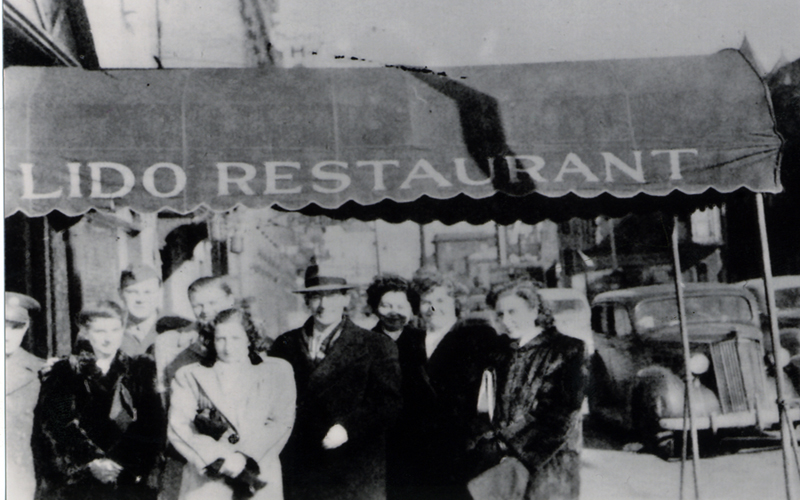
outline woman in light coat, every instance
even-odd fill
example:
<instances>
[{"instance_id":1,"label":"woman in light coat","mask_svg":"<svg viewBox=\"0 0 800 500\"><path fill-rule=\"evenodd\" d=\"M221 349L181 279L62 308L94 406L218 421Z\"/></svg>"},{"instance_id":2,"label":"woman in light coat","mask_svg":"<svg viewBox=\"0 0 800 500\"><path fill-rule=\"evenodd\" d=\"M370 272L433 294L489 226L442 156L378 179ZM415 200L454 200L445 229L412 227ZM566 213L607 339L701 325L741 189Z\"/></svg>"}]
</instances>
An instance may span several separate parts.
<instances>
[{"instance_id":1,"label":"woman in light coat","mask_svg":"<svg viewBox=\"0 0 800 500\"><path fill-rule=\"evenodd\" d=\"M246 498L278 500L283 499L282 476L279 455L291 433L294 420L296 391L293 370L288 362L275 358L261 358L255 351L257 333L246 312L236 309L227 309L214 319L214 337L205 360L180 368L173 379L168 434L169 442L189 461L184 468L180 499L231 499ZM261 483L244 495L237 489L246 477ZM218 424L215 432L209 432L208 421Z\"/></svg>"}]
</instances>

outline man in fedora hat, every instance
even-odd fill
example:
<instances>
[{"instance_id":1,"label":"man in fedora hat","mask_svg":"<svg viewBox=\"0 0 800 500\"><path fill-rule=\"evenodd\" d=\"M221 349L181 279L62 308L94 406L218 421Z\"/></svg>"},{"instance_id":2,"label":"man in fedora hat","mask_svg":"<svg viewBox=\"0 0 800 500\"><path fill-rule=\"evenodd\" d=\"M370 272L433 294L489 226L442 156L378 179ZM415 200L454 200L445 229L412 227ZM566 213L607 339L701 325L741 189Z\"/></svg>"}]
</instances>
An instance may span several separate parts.
<instances>
[{"instance_id":1,"label":"man in fedora hat","mask_svg":"<svg viewBox=\"0 0 800 500\"><path fill-rule=\"evenodd\" d=\"M297 388L297 408L294 430L282 454L285 495L288 500L347 499L380 499L386 497L385 478L385 433L395 418L400 406L400 373L397 350L392 341L384 335L360 328L350 321L345 312L350 300L349 290L353 288L343 278L320 275L318 266L312 265L306 273L305 287L295 292L303 295L311 315L302 327L285 333L276 339L268 354L288 360L293 366Z\"/></svg>"},{"instance_id":2,"label":"man in fedora hat","mask_svg":"<svg viewBox=\"0 0 800 500\"><path fill-rule=\"evenodd\" d=\"M36 405L40 386L38 372L42 368L44 361L23 349L20 345L29 329L31 319L30 314L40 309L39 303L29 296L13 292L5 292L6 418L7 442L7 497L17 499L33 499L36 485L31 445L33 410Z\"/></svg>"}]
</instances>

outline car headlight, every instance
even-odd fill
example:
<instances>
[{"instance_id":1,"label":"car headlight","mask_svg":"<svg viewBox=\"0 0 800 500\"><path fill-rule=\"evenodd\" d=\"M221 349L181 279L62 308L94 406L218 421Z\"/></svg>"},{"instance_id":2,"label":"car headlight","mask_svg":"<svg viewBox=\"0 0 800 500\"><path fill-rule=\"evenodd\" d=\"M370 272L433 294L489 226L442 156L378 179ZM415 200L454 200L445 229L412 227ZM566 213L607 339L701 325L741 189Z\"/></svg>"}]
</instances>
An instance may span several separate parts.
<instances>
[{"instance_id":1,"label":"car headlight","mask_svg":"<svg viewBox=\"0 0 800 500\"><path fill-rule=\"evenodd\" d=\"M692 355L689 361L689 368L692 374L699 376L708 371L710 365L710 361L707 356L701 353L697 353Z\"/></svg>"},{"instance_id":2,"label":"car headlight","mask_svg":"<svg viewBox=\"0 0 800 500\"><path fill-rule=\"evenodd\" d=\"M791 354L786 348L780 347L777 354L778 356L778 365L781 369L788 365L791 360Z\"/></svg>"}]
</instances>

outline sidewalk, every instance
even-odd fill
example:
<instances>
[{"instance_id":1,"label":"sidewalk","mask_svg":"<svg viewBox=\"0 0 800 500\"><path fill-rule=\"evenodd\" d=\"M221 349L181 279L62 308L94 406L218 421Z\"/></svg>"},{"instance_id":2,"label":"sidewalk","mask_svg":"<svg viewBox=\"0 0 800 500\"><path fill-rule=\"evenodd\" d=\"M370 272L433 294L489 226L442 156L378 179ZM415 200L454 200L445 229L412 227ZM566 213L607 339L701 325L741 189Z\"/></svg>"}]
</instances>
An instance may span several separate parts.
<instances>
[{"instance_id":1,"label":"sidewalk","mask_svg":"<svg viewBox=\"0 0 800 500\"><path fill-rule=\"evenodd\" d=\"M581 500L679 500L680 461L666 462L652 455L612 450L588 449L584 448L582 457ZM699 480L700 498L704 500L781 500L786 498L784 482L782 456L780 450L742 452L735 454L701 459L699 463ZM691 461L686 463L684 500L694 499ZM800 493L800 480L793 468L796 491Z\"/></svg>"}]
</instances>

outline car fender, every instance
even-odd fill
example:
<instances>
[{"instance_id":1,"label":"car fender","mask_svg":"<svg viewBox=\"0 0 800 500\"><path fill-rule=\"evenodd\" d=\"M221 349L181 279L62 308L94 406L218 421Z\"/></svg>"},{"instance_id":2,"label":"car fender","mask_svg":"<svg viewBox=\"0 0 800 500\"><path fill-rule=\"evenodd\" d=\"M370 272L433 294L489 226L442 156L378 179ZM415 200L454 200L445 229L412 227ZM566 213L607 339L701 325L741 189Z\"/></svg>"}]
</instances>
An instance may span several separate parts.
<instances>
[{"instance_id":1,"label":"car fender","mask_svg":"<svg viewBox=\"0 0 800 500\"><path fill-rule=\"evenodd\" d=\"M650 425L663 417L683 416L684 383L680 378L667 368L658 365L646 367L637 372L631 390L631 419L635 426Z\"/></svg>"}]
</instances>

